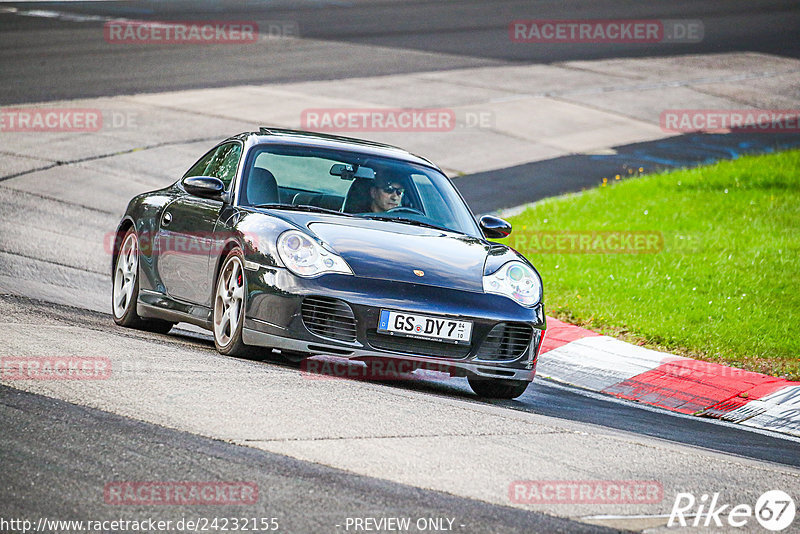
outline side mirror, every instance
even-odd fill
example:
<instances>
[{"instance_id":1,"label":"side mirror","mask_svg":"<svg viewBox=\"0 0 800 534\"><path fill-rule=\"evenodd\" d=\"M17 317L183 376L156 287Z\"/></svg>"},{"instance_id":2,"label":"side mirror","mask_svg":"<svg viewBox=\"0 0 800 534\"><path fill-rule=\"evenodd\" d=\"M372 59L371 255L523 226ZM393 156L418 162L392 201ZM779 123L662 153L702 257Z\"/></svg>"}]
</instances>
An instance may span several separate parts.
<instances>
[{"instance_id":1,"label":"side mirror","mask_svg":"<svg viewBox=\"0 0 800 534\"><path fill-rule=\"evenodd\" d=\"M219 178L207 176L196 176L184 178L182 182L183 186L187 192L193 195L206 198L222 200L222 197L225 191L225 185Z\"/></svg>"},{"instance_id":2,"label":"side mirror","mask_svg":"<svg viewBox=\"0 0 800 534\"><path fill-rule=\"evenodd\" d=\"M508 222L500 218L488 215L486 215L480 218L479 224L482 231L487 238L505 238L512 232L512 225Z\"/></svg>"}]
</instances>

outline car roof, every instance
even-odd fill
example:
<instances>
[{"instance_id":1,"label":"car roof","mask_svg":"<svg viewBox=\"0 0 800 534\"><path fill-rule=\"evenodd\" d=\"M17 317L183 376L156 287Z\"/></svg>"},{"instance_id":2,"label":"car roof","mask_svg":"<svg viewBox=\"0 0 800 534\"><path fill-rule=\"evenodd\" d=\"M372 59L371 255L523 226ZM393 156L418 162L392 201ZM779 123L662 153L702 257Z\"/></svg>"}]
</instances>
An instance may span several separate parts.
<instances>
[{"instance_id":1,"label":"car roof","mask_svg":"<svg viewBox=\"0 0 800 534\"><path fill-rule=\"evenodd\" d=\"M303 145L311 147L325 148L354 151L380 157L386 157L426 166L442 172L438 166L425 158L418 156L396 146L361 139L307 131L268 127L261 127L258 132L246 132L232 137L231 139L252 140L259 144L284 144Z\"/></svg>"}]
</instances>

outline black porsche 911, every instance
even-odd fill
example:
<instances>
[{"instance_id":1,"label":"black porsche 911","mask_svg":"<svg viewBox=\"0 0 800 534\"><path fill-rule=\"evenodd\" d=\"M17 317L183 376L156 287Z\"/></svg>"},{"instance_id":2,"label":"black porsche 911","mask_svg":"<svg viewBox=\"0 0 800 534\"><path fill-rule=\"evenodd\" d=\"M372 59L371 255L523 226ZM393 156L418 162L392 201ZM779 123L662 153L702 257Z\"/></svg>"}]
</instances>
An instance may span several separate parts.
<instances>
[{"instance_id":1,"label":"black porsche 911","mask_svg":"<svg viewBox=\"0 0 800 534\"><path fill-rule=\"evenodd\" d=\"M433 163L395 147L356 139L264 127L258 132L244 133L225 140L205 154L174 185L132 198L117 229L112 256L112 307L117 324L165 333L177 322L189 322L211 330L219 353L242 355L259 347L275 349L293 361L312 355L329 355L371 363L402 362L408 370L433 365L453 376L466 376L475 393L484 397L517 398L535 375L536 362L545 327L541 277L525 257L508 247L486 239L507 237L512 227L501 219L485 215L478 222L449 179Z\"/></svg>"}]
</instances>

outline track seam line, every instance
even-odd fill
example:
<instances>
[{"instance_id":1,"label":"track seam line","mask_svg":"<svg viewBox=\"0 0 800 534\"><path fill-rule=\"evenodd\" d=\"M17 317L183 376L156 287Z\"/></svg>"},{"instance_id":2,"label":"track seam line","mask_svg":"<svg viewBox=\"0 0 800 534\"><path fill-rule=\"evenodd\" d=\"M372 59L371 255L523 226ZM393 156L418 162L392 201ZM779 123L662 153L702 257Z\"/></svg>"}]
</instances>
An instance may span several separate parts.
<instances>
[{"instance_id":1,"label":"track seam line","mask_svg":"<svg viewBox=\"0 0 800 534\"><path fill-rule=\"evenodd\" d=\"M564 430L563 431L531 432L493 433L432 434L408 435L374 436L352 436L330 437L286 438L250 439L243 439L229 438L230 440L243 443L256 443L263 442L267 443L282 442L309 441L307 442L326 441L366 440L403 439L426 438L478 437L502 437L525 436L535 436L570 433L571 432Z\"/></svg>"},{"instance_id":2,"label":"track seam line","mask_svg":"<svg viewBox=\"0 0 800 534\"><path fill-rule=\"evenodd\" d=\"M163 147L200 142L218 140L218 136L211 137L195 138L182 140L168 141L140 147L136 147L111 153L92 156L66 161L58 161L51 165L0 177L0 182L41 171L61 166L74 165L80 163L100 160L141 151L150 150Z\"/></svg>"},{"instance_id":3,"label":"track seam line","mask_svg":"<svg viewBox=\"0 0 800 534\"><path fill-rule=\"evenodd\" d=\"M3 249L0 249L0 253L23 258L34 261L36 261L71 269L77 270L86 273L100 275L106 277L111 277L107 272L91 270L66 264L51 260L41 258L37 258L20 253Z\"/></svg>"},{"instance_id":4,"label":"track seam line","mask_svg":"<svg viewBox=\"0 0 800 534\"><path fill-rule=\"evenodd\" d=\"M3 189L7 191L12 191L21 195L26 195L38 198L39 199L51 201L71 207L75 207L101 214L117 217L119 214L116 212L110 212L102 210L101 209L62 199L55 198L28 191L16 189L6 186L0 186Z\"/></svg>"}]
</instances>

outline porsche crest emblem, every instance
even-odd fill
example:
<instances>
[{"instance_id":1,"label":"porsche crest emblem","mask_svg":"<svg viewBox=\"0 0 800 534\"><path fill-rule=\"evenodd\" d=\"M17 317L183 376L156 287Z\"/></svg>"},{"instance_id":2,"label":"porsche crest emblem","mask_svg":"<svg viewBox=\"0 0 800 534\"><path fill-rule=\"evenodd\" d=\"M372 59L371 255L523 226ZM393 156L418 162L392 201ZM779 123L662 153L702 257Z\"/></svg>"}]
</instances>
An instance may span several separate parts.
<instances>
[{"instance_id":1,"label":"porsche crest emblem","mask_svg":"<svg viewBox=\"0 0 800 534\"><path fill-rule=\"evenodd\" d=\"M414 274L419 277L423 277L425 273L423 272L425 271L415 269L414 271L413 269Z\"/></svg>"}]
</instances>

